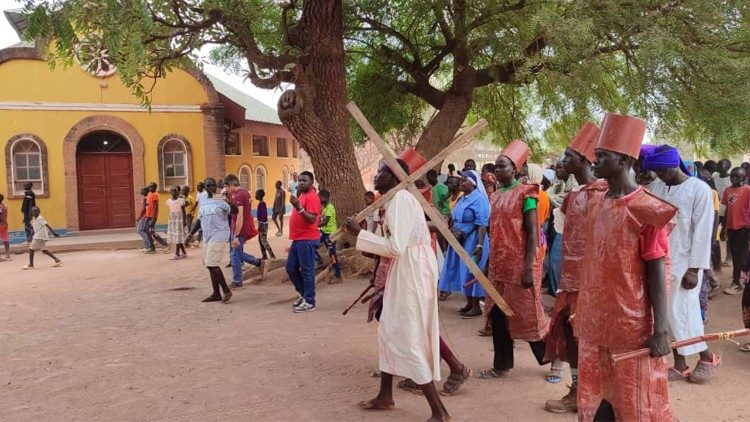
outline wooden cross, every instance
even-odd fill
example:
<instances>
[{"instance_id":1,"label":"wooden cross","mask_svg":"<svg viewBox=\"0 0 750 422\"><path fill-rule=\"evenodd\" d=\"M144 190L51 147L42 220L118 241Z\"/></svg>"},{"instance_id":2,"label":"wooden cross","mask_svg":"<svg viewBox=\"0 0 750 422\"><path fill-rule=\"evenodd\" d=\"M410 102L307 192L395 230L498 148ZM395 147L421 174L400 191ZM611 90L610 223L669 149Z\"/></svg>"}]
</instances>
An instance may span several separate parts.
<instances>
[{"instance_id":1,"label":"wooden cross","mask_svg":"<svg viewBox=\"0 0 750 422\"><path fill-rule=\"evenodd\" d=\"M480 131L488 125L483 118L465 132L455 138L453 142L419 169L407 175L398 163L395 154L383 140L364 116L354 102L349 102L346 107L351 114L380 152L400 183L372 204L356 215L355 219L360 222L373 212L377 210L393 197L399 190L406 189L414 195L431 221L449 243L487 293L504 313L509 316L515 315L510 308L475 262L451 232L447 224L439 212L424 198L419 190L413 183L445 159L450 153L466 144ZM338 231L330 237L335 240L342 234Z\"/></svg>"}]
</instances>

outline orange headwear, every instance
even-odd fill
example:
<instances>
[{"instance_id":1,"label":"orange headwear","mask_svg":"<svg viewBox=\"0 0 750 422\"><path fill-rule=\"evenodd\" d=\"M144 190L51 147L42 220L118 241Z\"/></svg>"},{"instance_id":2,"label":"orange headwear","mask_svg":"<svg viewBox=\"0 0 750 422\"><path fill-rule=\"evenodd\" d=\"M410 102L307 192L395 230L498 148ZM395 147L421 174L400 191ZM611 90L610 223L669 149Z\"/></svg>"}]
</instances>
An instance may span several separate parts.
<instances>
[{"instance_id":1,"label":"orange headwear","mask_svg":"<svg viewBox=\"0 0 750 422\"><path fill-rule=\"evenodd\" d=\"M606 114L602 122L601 128L596 148L607 150L627 155L636 159L638 159L643 138L646 131L646 124L643 120L625 115L613 114Z\"/></svg>"},{"instance_id":2,"label":"orange headwear","mask_svg":"<svg viewBox=\"0 0 750 422\"><path fill-rule=\"evenodd\" d=\"M598 126L590 122L585 122L574 139L570 143L569 148L584 156L589 162L593 162L595 158L595 149L600 132Z\"/></svg>"},{"instance_id":3,"label":"orange headwear","mask_svg":"<svg viewBox=\"0 0 750 422\"><path fill-rule=\"evenodd\" d=\"M408 166L409 170L409 174L412 174L427 163L427 159L415 149L410 147L406 149L399 154L397 158L403 160Z\"/></svg>"},{"instance_id":4,"label":"orange headwear","mask_svg":"<svg viewBox=\"0 0 750 422\"><path fill-rule=\"evenodd\" d=\"M518 171L526 162L530 155L530 150L527 144L526 144L521 140L512 140L500 153L500 155L506 156L512 161Z\"/></svg>"}]
</instances>

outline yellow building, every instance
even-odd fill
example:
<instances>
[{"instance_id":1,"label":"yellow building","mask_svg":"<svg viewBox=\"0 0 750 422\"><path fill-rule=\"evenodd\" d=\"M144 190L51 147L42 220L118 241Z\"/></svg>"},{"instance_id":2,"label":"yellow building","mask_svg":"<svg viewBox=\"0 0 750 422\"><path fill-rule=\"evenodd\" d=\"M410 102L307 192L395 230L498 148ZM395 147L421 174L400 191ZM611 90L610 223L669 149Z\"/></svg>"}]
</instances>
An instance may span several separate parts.
<instances>
[{"instance_id":1,"label":"yellow building","mask_svg":"<svg viewBox=\"0 0 750 422\"><path fill-rule=\"evenodd\" d=\"M6 180L6 188L0 190L5 195L12 241L20 241L23 229L21 207L24 184L31 182L40 208L51 226L62 231L73 231L133 227L141 206L140 188L151 181L157 182L164 201L170 186L187 184L192 187L206 176L219 178L230 172L238 173L244 186L250 190L267 189L267 199L273 200L273 182L281 179L286 187L292 173L299 170L299 144L280 123L275 110L219 80L194 70L175 70L156 84L153 92L151 112L147 111L120 81L103 56L98 63L51 69L34 45L20 43L0 51L0 140L5 156L5 165L0 168L0 180ZM5 15L20 35L26 23L19 14L6 11ZM166 223L166 213L162 212L158 222Z\"/></svg>"}]
</instances>

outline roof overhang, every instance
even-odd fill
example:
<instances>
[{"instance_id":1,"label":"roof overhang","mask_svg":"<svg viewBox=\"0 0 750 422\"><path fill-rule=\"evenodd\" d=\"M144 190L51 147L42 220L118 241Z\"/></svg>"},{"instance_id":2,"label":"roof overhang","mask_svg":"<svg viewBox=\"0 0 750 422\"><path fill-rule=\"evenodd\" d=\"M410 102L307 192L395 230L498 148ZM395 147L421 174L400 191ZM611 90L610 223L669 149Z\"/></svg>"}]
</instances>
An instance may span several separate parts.
<instances>
[{"instance_id":1,"label":"roof overhang","mask_svg":"<svg viewBox=\"0 0 750 422\"><path fill-rule=\"evenodd\" d=\"M22 41L24 38L23 34L28 27L28 21L26 17L23 13L23 9L12 9L10 10L5 10L4 13L6 19L14 30Z\"/></svg>"}]
</instances>

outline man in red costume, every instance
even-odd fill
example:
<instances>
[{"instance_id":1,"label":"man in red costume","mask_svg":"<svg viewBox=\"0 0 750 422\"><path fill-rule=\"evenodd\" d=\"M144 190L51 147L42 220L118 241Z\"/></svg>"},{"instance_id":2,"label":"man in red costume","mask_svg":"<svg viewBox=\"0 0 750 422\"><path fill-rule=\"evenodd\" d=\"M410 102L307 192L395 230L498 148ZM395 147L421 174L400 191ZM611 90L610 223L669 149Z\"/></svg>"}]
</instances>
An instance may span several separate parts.
<instances>
[{"instance_id":1,"label":"man in red costume","mask_svg":"<svg viewBox=\"0 0 750 422\"><path fill-rule=\"evenodd\" d=\"M565 151L563 163L566 173L574 175L578 185L566 195L560 208L561 212L555 214L555 222L563 224L563 248L560 283L551 319L550 332L546 342L545 361L552 361L557 359L570 363L572 381L569 393L559 400L549 400L545 405L546 410L553 413L575 412L577 408L578 360L578 343L574 336L571 318L575 315L579 288L585 271L584 263L587 246L585 236L585 228L589 223L586 217L588 197L592 196L594 200L600 199L608 187L606 181L596 179L590 165L595 159L595 148L600 129L594 124L587 121Z\"/></svg>"},{"instance_id":2,"label":"man in red costume","mask_svg":"<svg viewBox=\"0 0 750 422\"><path fill-rule=\"evenodd\" d=\"M585 236L587 245L585 274L579 295L573 325L579 341L579 381L577 395L579 420L665 421L671 421L672 414L669 406L666 363L663 357L671 352L668 337L666 268L668 264L668 232L677 210L674 206L652 195L636 184L629 172L638 157L646 126L642 120L609 113L603 121L596 149L596 158L592 166L596 176L607 180L608 190L600 200L590 195ZM613 355L642 348L651 347L651 357L629 359L613 365L611 359Z\"/></svg>"},{"instance_id":3,"label":"man in red costume","mask_svg":"<svg viewBox=\"0 0 750 422\"><path fill-rule=\"evenodd\" d=\"M543 363L545 347L544 341L549 327L549 320L544 311L541 294L541 265L543 258L539 244L539 229L537 223L537 197L540 185L519 183L515 177L524 166L531 152L523 141L514 140L502 150L496 161L495 174L499 183L499 189L491 195L490 231L492 250L489 260L489 279L511 308L515 315L507 316L490 298L486 298L491 321L494 350L493 368L478 372L477 377L481 379L503 377L514 367L513 339L528 341L539 364Z\"/></svg>"}]
</instances>

